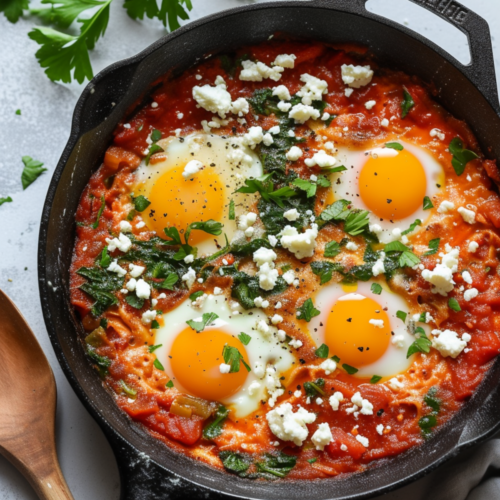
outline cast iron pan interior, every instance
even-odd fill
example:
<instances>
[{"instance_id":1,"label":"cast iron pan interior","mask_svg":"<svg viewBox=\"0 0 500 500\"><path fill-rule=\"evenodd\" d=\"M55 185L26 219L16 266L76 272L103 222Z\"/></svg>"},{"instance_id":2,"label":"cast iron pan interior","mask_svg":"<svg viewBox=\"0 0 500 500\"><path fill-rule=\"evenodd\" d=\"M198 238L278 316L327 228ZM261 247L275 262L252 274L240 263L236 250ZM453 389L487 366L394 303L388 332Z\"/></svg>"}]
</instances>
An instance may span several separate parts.
<instances>
[{"instance_id":1,"label":"cast iron pan interior","mask_svg":"<svg viewBox=\"0 0 500 500\"><path fill-rule=\"evenodd\" d=\"M71 135L54 174L43 210L39 244L39 286L45 322L58 359L73 388L109 438L118 461L122 482L122 499L197 498L222 498L197 485L222 493L245 498L268 499L296 499L365 498L396 488L425 474L464 447L482 440L497 428L500 411L500 399L497 390L500 380L500 359L494 366L471 401L432 440L373 469L346 478L308 482L254 482L223 473L175 453L133 423L115 404L87 359L80 340L83 330L69 303L68 275L75 233L74 215L82 192L90 176L99 166L113 130L133 102L147 90L151 82L173 67L178 74L208 53L229 52L238 46L263 41L277 31L328 42L357 42L367 44L382 64L400 68L436 85L441 103L456 116L467 120L488 156L500 158L500 118L489 32L486 22L454 1L413 0L451 22L468 35L471 44L472 64L466 67L423 37L403 27L365 10L365 0L318 0L310 2L267 3L232 10L194 22L163 38L135 57L112 65L94 78L83 92L75 110Z\"/></svg>"}]
</instances>

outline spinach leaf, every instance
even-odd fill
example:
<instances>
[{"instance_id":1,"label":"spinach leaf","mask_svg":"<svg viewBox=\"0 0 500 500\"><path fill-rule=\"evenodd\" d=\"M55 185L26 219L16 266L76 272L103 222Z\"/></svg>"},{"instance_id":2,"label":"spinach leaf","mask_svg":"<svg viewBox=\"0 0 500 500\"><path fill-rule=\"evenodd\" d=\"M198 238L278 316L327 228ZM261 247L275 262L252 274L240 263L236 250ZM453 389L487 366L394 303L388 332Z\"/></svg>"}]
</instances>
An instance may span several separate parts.
<instances>
[{"instance_id":1,"label":"spinach leaf","mask_svg":"<svg viewBox=\"0 0 500 500\"><path fill-rule=\"evenodd\" d=\"M204 426L203 432L203 436L205 439L212 440L222 434L223 428L223 424L229 413L226 407L220 405L215 415L215 419Z\"/></svg>"}]
</instances>

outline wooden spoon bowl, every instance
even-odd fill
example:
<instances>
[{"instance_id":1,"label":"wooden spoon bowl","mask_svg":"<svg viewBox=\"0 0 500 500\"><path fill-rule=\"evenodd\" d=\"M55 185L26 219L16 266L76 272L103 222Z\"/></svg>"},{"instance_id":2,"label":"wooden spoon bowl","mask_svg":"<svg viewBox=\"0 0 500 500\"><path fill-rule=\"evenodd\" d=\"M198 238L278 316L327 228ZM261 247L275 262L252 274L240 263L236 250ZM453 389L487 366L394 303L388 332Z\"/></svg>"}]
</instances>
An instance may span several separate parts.
<instances>
[{"instance_id":1,"label":"wooden spoon bowl","mask_svg":"<svg viewBox=\"0 0 500 500\"><path fill-rule=\"evenodd\" d=\"M72 500L73 498L60 469L57 457L54 431L57 394L55 380L50 366L34 334L19 311L10 299L0 289L0 452L23 473L41 499L54 500Z\"/></svg>"}]
</instances>

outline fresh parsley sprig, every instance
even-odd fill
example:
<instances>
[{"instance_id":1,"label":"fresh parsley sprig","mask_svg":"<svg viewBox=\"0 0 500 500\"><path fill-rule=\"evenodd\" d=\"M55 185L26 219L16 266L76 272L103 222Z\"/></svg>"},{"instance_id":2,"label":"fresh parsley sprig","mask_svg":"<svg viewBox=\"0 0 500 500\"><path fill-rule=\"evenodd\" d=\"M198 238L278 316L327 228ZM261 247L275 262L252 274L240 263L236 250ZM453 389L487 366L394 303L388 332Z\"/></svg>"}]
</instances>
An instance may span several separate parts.
<instances>
[{"instance_id":1,"label":"fresh parsley sprig","mask_svg":"<svg viewBox=\"0 0 500 500\"><path fill-rule=\"evenodd\" d=\"M463 143L459 137L455 137L450 143L449 148L450 153L453 155L452 160L452 165L457 175L460 176L464 171L467 163L480 157L474 152L463 147Z\"/></svg>"},{"instance_id":2,"label":"fresh parsley sprig","mask_svg":"<svg viewBox=\"0 0 500 500\"><path fill-rule=\"evenodd\" d=\"M234 192L252 194L258 192L264 200L275 202L279 207L284 208L283 200L297 195L296 191L286 185L274 191L274 185L272 181L273 172L272 172L255 179L245 179L245 185Z\"/></svg>"}]
</instances>

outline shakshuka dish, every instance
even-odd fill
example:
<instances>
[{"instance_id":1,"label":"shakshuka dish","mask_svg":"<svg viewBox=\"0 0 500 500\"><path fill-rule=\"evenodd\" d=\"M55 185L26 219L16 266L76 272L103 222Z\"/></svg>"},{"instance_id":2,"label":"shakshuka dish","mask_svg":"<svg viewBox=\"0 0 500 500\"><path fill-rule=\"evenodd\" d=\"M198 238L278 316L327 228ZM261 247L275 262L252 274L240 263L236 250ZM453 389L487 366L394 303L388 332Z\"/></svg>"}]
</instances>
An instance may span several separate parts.
<instances>
[{"instance_id":1,"label":"shakshuka dish","mask_svg":"<svg viewBox=\"0 0 500 500\"><path fill-rule=\"evenodd\" d=\"M155 82L150 97L117 127L102 163L83 192L76 215L77 234L71 271L71 299L86 332L85 350L119 407L153 436L180 453L238 476L259 479L318 479L362 471L430 439L472 395L500 350L499 248L500 198L493 186L500 176L495 162L484 158L468 125L452 116L433 99L434 87L400 71L379 66L367 50L356 46L329 46L316 42L273 39L229 54L212 56L178 76L168 75Z\"/></svg>"}]
</instances>

